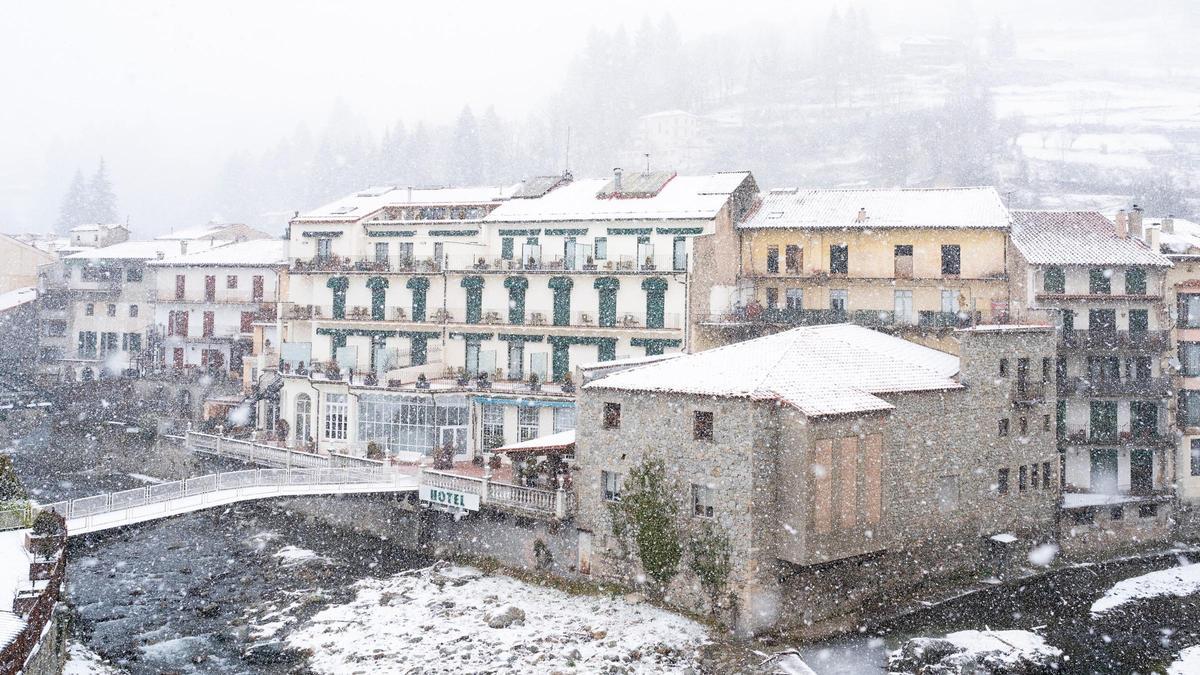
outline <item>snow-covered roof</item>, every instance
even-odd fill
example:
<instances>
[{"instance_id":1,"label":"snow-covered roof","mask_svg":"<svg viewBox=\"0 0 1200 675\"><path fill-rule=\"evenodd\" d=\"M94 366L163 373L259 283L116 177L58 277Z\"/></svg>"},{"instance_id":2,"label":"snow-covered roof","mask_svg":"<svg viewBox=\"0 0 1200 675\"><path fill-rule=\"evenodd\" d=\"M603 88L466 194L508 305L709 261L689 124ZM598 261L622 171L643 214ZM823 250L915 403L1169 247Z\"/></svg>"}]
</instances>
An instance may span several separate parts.
<instances>
[{"instance_id":1,"label":"snow-covered roof","mask_svg":"<svg viewBox=\"0 0 1200 675\"><path fill-rule=\"evenodd\" d=\"M34 287L23 287L0 294L0 312L6 311L37 299L37 289Z\"/></svg>"},{"instance_id":2,"label":"snow-covered roof","mask_svg":"<svg viewBox=\"0 0 1200 675\"><path fill-rule=\"evenodd\" d=\"M958 188L852 189L800 189L772 190L764 198L756 213L738 227L749 229L764 228L825 228L834 229L857 228L1006 228L1010 225L1008 212L994 187L962 187Z\"/></svg>"},{"instance_id":3,"label":"snow-covered roof","mask_svg":"<svg viewBox=\"0 0 1200 675\"><path fill-rule=\"evenodd\" d=\"M88 232L119 228L123 228L126 226L115 223L90 223L88 224L84 224L71 228L69 232Z\"/></svg>"},{"instance_id":4,"label":"snow-covered roof","mask_svg":"<svg viewBox=\"0 0 1200 675\"><path fill-rule=\"evenodd\" d=\"M611 178L585 179L561 186L538 198L506 201L485 217L484 221L505 223L582 221L712 219L720 212L733 192L751 175L747 171L695 176L675 176L666 181L652 196L636 197L614 197L602 196L603 191L613 183ZM633 185L639 173L624 174L623 181Z\"/></svg>"},{"instance_id":5,"label":"snow-covered roof","mask_svg":"<svg viewBox=\"0 0 1200 675\"><path fill-rule=\"evenodd\" d=\"M1014 245L1029 264L1038 265L1104 265L1171 266L1170 260L1133 236L1122 238L1117 235L1115 225L1102 214L1095 211L1048 211L1014 210L1011 237Z\"/></svg>"},{"instance_id":6,"label":"snow-covered roof","mask_svg":"<svg viewBox=\"0 0 1200 675\"><path fill-rule=\"evenodd\" d=\"M1147 219L1143 220L1146 225L1158 225L1161 229L1160 243L1162 252L1169 255L1174 254L1186 254L1196 249L1200 249L1200 223L1181 218L1170 218L1169 224L1165 218ZM1171 231L1167 231L1168 226Z\"/></svg>"},{"instance_id":7,"label":"snow-covered roof","mask_svg":"<svg viewBox=\"0 0 1200 675\"><path fill-rule=\"evenodd\" d=\"M30 568L31 558L24 546L24 539L29 530L8 530L0 533L0 648L7 646L25 627L26 621L12 611L12 600L16 592L30 587Z\"/></svg>"},{"instance_id":8,"label":"snow-covered roof","mask_svg":"<svg viewBox=\"0 0 1200 675\"><path fill-rule=\"evenodd\" d=\"M101 259L114 260L118 259L135 260L149 260L169 256L180 255L183 250L184 243L180 240L151 240L149 241L128 241L101 248L88 249L66 256L68 260L91 259ZM194 252L215 245L212 240L190 240L186 242L186 249ZM216 244L226 243L218 241Z\"/></svg>"},{"instance_id":9,"label":"snow-covered roof","mask_svg":"<svg viewBox=\"0 0 1200 675\"><path fill-rule=\"evenodd\" d=\"M279 240L251 240L212 247L201 251L168 257L161 260L152 261L149 265L162 266L219 266L242 267L271 267L286 264L286 242Z\"/></svg>"},{"instance_id":10,"label":"snow-covered roof","mask_svg":"<svg viewBox=\"0 0 1200 675\"><path fill-rule=\"evenodd\" d=\"M562 450L573 448L575 444L575 429L568 430L519 442L495 448L494 452L502 453Z\"/></svg>"},{"instance_id":11,"label":"snow-covered roof","mask_svg":"<svg viewBox=\"0 0 1200 675\"><path fill-rule=\"evenodd\" d=\"M785 401L811 416L888 410L894 407L876 394L954 389L962 388L954 378L959 369L959 359L955 356L850 323L800 328L619 372L585 386L589 388L664 392Z\"/></svg>"},{"instance_id":12,"label":"snow-covered roof","mask_svg":"<svg viewBox=\"0 0 1200 675\"><path fill-rule=\"evenodd\" d=\"M494 203L507 198L520 188L520 184L504 186L413 188L393 186L382 186L365 189L302 214L296 219L302 221L332 221L355 222L387 206L420 205L473 205Z\"/></svg>"}]
</instances>

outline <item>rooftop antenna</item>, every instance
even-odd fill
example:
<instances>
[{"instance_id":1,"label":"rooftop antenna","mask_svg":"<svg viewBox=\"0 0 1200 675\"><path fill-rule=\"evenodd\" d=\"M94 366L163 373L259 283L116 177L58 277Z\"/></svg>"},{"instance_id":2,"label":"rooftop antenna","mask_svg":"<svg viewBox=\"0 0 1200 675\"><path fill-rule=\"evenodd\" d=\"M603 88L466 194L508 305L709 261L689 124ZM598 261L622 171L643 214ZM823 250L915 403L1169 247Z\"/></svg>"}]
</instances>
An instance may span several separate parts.
<instances>
[{"instance_id":1,"label":"rooftop antenna","mask_svg":"<svg viewBox=\"0 0 1200 675\"><path fill-rule=\"evenodd\" d=\"M646 166L645 173L648 174L650 173L650 153L642 153L644 154Z\"/></svg>"},{"instance_id":2,"label":"rooftop antenna","mask_svg":"<svg viewBox=\"0 0 1200 675\"><path fill-rule=\"evenodd\" d=\"M564 173L569 172L569 162L570 142L571 128L568 124L566 132L566 146L564 164Z\"/></svg>"}]
</instances>

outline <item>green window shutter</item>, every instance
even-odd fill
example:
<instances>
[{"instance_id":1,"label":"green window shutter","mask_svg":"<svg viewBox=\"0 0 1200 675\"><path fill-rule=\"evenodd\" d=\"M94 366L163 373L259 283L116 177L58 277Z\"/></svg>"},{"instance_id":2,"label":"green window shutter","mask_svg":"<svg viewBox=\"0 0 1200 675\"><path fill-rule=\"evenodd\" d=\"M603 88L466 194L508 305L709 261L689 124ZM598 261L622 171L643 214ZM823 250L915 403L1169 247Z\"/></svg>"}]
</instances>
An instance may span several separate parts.
<instances>
[{"instance_id":1,"label":"green window shutter","mask_svg":"<svg viewBox=\"0 0 1200 675\"><path fill-rule=\"evenodd\" d=\"M425 321L427 309L427 291L429 284L429 279L422 277L412 277L406 283L406 287L412 291L412 321Z\"/></svg>"},{"instance_id":2,"label":"green window shutter","mask_svg":"<svg viewBox=\"0 0 1200 675\"><path fill-rule=\"evenodd\" d=\"M570 301L573 282L569 277L559 276L550 278L548 285L553 291L553 326L570 326Z\"/></svg>"},{"instance_id":3,"label":"green window shutter","mask_svg":"<svg viewBox=\"0 0 1200 675\"><path fill-rule=\"evenodd\" d=\"M347 334L342 331L335 331L330 333L331 347L331 359L335 359L337 350L343 348L347 345Z\"/></svg>"},{"instance_id":4,"label":"green window shutter","mask_svg":"<svg viewBox=\"0 0 1200 675\"><path fill-rule=\"evenodd\" d=\"M557 382L561 382L569 371L569 345L564 343L552 343L552 379Z\"/></svg>"},{"instance_id":5,"label":"green window shutter","mask_svg":"<svg viewBox=\"0 0 1200 675\"><path fill-rule=\"evenodd\" d=\"M414 335L410 337L410 343L411 365L425 365L427 358L427 337L423 335Z\"/></svg>"},{"instance_id":6,"label":"green window shutter","mask_svg":"<svg viewBox=\"0 0 1200 675\"><path fill-rule=\"evenodd\" d=\"M616 342L615 338L598 343L598 355L597 360L601 362L615 360L616 356L616 349L615 351Z\"/></svg>"},{"instance_id":7,"label":"green window shutter","mask_svg":"<svg viewBox=\"0 0 1200 675\"><path fill-rule=\"evenodd\" d=\"M644 347L646 356L651 356L662 355L664 348L662 342L648 341Z\"/></svg>"},{"instance_id":8,"label":"green window shutter","mask_svg":"<svg viewBox=\"0 0 1200 675\"><path fill-rule=\"evenodd\" d=\"M603 327L612 327L616 325L616 294L620 284L619 279L612 277L602 277L595 280L594 287L598 292L599 299L598 314L598 326Z\"/></svg>"},{"instance_id":9,"label":"green window shutter","mask_svg":"<svg viewBox=\"0 0 1200 675\"><path fill-rule=\"evenodd\" d=\"M506 260L513 260L514 241L512 237L503 237L501 242L502 246L501 257Z\"/></svg>"},{"instance_id":10,"label":"green window shutter","mask_svg":"<svg viewBox=\"0 0 1200 675\"><path fill-rule=\"evenodd\" d=\"M525 293L528 286L528 280L524 277L509 277L504 280L504 285L509 291L509 323L516 325L524 324L525 306Z\"/></svg>"},{"instance_id":11,"label":"green window shutter","mask_svg":"<svg viewBox=\"0 0 1200 675\"><path fill-rule=\"evenodd\" d=\"M664 328L665 292L669 282L660 277L652 277L644 280L641 285L646 294L646 328Z\"/></svg>"},{"instance_id":12,"label":"green window shutter","mask_svg":"<svg viewBox=\"0 0 1200 675\"><path fill-rule=\"evenodd\" d=\"M345 319L346 292L349 284L348 277L332 277L327 280L327 287L332 290L332 301L333 305L332 312L334 319Z\"/></svg>"},{"instance_id":13,"label":"green window shutter","mask_svg":"<svg viewBox=\"0 0 1200 675\"><path fill-rule=\"evenodd\" d=\"M367 280L366 285L372 292L371 311L372 320L380 321L385 320L385 296L389 283L388 279L381 277L372 277Z\"/></svg>"},{"instance_id":14,"label":"green window shutter","mask_svg":"<svg viewBox=\"0 0 1200 675\"><path fill-rule=\"evenodd\" d=\"M467 276L462 279L461 285L466 291L466 313L465 322L471 324L477 324L481 323L482 308L482 288L484 284L484 278L481 276Z\"/></svg>"}]
</instances>

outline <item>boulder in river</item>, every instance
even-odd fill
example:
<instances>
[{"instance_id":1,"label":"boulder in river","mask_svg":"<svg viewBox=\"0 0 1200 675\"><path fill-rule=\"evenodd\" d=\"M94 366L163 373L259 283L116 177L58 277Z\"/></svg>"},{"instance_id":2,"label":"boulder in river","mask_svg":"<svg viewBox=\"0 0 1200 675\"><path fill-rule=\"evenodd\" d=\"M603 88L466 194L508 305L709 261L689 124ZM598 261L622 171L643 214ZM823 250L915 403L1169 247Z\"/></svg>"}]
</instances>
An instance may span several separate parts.
<instances>
[{"instance_id":1,"label":"boulder in river","mask_svg":"<svg viewBox=\"0 0 1200 675\"><path fill-rule=\"evenodd\" d=\"M1062 651L1045 643L1041 636L1022 630L981 631L969 630L949 634L942 638L913 638L889 655L888 668L891 673L918 673L922 675L957 675L961 673L973 673L983 675L1052 675L1059 672L1062 666Z\"/></svg>"},{"instance_id":2,"label":"boulder in river","mask_svg":"<svg viewBox=\"0 0 1200 675\"><path fill-rule=\"evenodd\" d=\"M489 627L494 628L506 628L519 621L523 623L525 619L525 614L523 610L513 605L511 605L501 610L493 613L487 614L485 619Z\"/></svg>"}]
</instances>

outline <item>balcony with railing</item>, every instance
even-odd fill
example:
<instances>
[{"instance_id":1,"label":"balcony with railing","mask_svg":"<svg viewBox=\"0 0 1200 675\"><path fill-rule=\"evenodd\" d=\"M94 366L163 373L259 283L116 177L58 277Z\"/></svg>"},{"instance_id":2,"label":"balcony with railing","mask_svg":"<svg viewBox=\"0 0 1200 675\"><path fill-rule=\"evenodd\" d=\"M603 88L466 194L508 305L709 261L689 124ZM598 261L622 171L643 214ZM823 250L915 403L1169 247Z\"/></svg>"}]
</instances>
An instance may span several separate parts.
<instances>
[{"instance_id":1,"label":"balcony with railing","mask_svg":"<svg viewBox=\"0 0 1200 675\"><path fill-rule=\"evenodd\" d=\"M665 273L686 271L685 261L669 255L652 255L640 257L629 255L613 255L600 260L586 255L577 255L570 257L559 255L538 254L522 256L515 254L512 258L472 255L449 255L446 260L447 268L454 271L469 272L576 272L596 274L621 273Z\"/></svg>"},{"instance_id":2,"label":"balcony with railing","mask_svg":"<svg viewBox=\"0 0 1200 675\"><path fill-rule=\"evenodd\" d=\"M705 322L719 324L743 324L747 323L786 326L807 326L843 323L851 323L869 327L920 328L924 329L963 328L978 324L981 320L981 312L943 312L922 310L906 316L887 310L859 310L766 308L750 305L725 313L710 315Z\"/></svg>"},{"instance_id":3,"label":"balcony with railing","mask_svg":"<svg viewBox=\"0 0 1200 675\"><path fill-rule=\"evenodd\" d=\"M1143 351L1164 351L1169 343L1169 332L1162 330L1094 330L1078 330L1060 331L1059 344L1061 348L1074 349L1103 350L1128 349Z\"/></svg>"},{"instance_id":4,"label":"balcony with railing","mask_svg":"<svg viewBox=\"0 0 1200 675\"><path fill-rule=\"evenodd\" d=\"M1167 397L1171 395L1173 387L1170 377L1127 378L1123 379L1075 376L1061 379L1058 384L1058 392L1060 396L1079 395L1098 397L1145 396Z\"/></svg>"},{"instance_id":5,"label":"balcony with railing","mask_svg":"<svg viewBox=\"0 0 1200 675\"><path fill-rule=\"evenodd\" d=\"M426 469L421 472L420 480L422 484L479 496L481 505L534 517L563 520L573 515L575 508L575 494L560 487L553 490L529 487L498 481L485 477L462 475L457 472Z\"/></svg>"},{"instance_id":6,"label":"balcony with railing","mask_svg":"<svg viewBox=\"0 0 1200 675\"><path fill-rule=\"evenodd\" d=\"M1175 440L1171 433L1154 429L1124 430L1120 431L1103 429L1099 430L1078 429L1068 433L1060 439L1063 444L1073 446L1131 447L1154 448L1168 448L1174 446Z\"/></svg>"},{"instance_id":7,"label":"balcony with railing","mask_svg":"<svg viewBox=\"0 0 1200 675\"><path fill-rule=\"evenodd\" d=\"M292 258L290 268L293 273L384 273L388 272L403 273L438 273L442 271L442 260L429 256L343 256L332 255L304 258Z\"/></svg>"},{"instance_id":8,"label":"balcony with railing","mask_svg":"<svg viewBox=\"0 0 1200 675\"><path fill-rule=\"evenodd\" d=\"M1019 377L1011 393L1011 399L1014 405L1021 406L1029 406L1044 402L1046 399L1049 387L1047 383L1040 380L1020 379Z\"/></svg>"},{"instance_id":9,"label":"balcony with railing","mask_svg":"<svg viewBox=\"0 0 1200 675\"><path fill-rule=\"evenodd\" d=\"M262 295L255 295L251 289L242 291L231 289L220 289L210 297L205 294L199 289L195 291L185 293L181 296L176 293L174 289L158 289L148 293L148 300L161 303L219 305L224 304L247 305L269 304Z\"/></svg>"}]
</instances>

